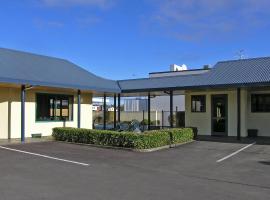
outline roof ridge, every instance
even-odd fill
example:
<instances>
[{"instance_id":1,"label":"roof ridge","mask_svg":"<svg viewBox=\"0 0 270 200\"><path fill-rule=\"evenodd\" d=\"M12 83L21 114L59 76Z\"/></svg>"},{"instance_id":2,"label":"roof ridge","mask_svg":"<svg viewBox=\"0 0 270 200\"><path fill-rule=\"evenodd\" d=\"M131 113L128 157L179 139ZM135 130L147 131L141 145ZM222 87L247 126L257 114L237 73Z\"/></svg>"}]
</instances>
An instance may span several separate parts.
<instances>
[{"instance_id":1,"label":"roof ridge","mask_svg":"<svg viewBox=\"0 0 270 200\"><path fill-rule=\"evenodd\" d=\"M66 59L59 58L55 57L42 55L28 52L16 50L0 47L0 54L1 68L6 69L5 73L1 74L0 81L5 79L5 81L3 82L25 84L29 83L34 84L45 83L47 82L58 87L62 84L74 89L74 87L84 89L86 85L90 88L95 91L106 92L119 92L120 89L116 81L101 77L74 63ZM13 73L12 70L17 68L21 70L28 70L32 72L26 73L21 73L21 71L17 71ZM103 89L107 87L107 90Z\"/></svg>"},{"instance_id":2,"label":"roof ridge","mask_svg":"<svg viewBox=\"0 0 270 200\"><path fill-rule=\"evenodd\" d=\"M42 57L50 58L51 59L56 59L65 61L69 61L68 60L64 58L60 58L55 56L43 55L44 54L33 53L29 51L22 50L12 49L8 48L0 47L0 50L3 50L13 52L21 53L31 55Z\"/></svg>"},{"instance_id":3,"label":"roof ridge","mask_svg":"<svg viewBox=\"0 0 270 200\"><path fill-rule=\"evenodd\" d=\"M195 69L190 69L179 71L167 71L153 72L148 73L150 74L154 74L169 73L175 73L179 72L182 73L186 72L197 71L209 70L212 68L207 69L201 68L193 68Z\"/></svg>"},{"instance_id":4,"label":"roof ridge","mask_svg":"<svg viewBox=\"0 0 270 200\"><path fill-rule=\"evenodd\" d=\"M206 74L207 73L203 73L199 74L191 74L183 75L179 76L179 75L170 76L154 77L142 78L132 79L128 79L118 80L118 82L130 81L137 80L146 80L150 79L148 80L155 79L162 79L167 78L182 77L186 77L191 76L189 77L194 76L201 76Z\"/></svg>"},{"instance_id":5,"label":"roof ridge","mask_svg":"<svg viewBox=\"0 0 270 200\"><path fill-rule=\"evenodd\" d=\"M239 59L229 60L219 61L216 63L220 63L233 62L237 62L246 61L253 60L266 59L270 59L270 56L265 56L263 57L257 57L251 58Z\"/></svg>"},{"instance_id":6,"label":"roof ridge","mask_svg":"<svg viewBox=\"0 0 270 200\"><path fill-rule=\"evenodd\" d=\"M67 60L64 60L67 62L75 66L81 70L83 70L83 71L96 77L97 78L104 79L102 80L112 81L116 82L118 80L116 80L105 78L101 76L95 74L89 71L83 67L79 65L78 65L75 63L71 61Z\"/></svg>"}]
</instances>

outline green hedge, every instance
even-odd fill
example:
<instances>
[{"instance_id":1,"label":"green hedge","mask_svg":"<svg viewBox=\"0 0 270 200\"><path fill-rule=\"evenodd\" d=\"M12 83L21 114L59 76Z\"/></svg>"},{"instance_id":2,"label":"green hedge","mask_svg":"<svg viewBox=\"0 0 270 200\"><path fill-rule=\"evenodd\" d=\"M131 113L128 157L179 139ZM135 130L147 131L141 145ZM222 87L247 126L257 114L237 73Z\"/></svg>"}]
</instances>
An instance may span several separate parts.
<instances>
[{"instance_id":1,"label":"green hedge","mask_svg":"<svg viewBox=\"0 0 270 200\"><path fill-rule=\"evenodd\" d=\"M53 128L53 137L58 141L64 141L78 143L92 144L97 145L112 146L129 148L140 149L146 149L159 147L171 144L181 143L193 140L193 132L191 128L171 129L159 130L151 131L147 131L141 134L129 132L118 132L114 131L102 130L70 128Z\"/></svg>"},{"instance_id":2,"label":"green hedge","mask_svg":"<svg viewBox=\"0 0 270 200\"><path fill-rule=\"evenodd\" d=\"M168 131L170 135L171 133L172 142L173 144L182 143L190 141L190 137L192 140L194 137L193 129L191 128L183 128L181 129L170 129L166 130Z\"/></svg>"}]
</instances>

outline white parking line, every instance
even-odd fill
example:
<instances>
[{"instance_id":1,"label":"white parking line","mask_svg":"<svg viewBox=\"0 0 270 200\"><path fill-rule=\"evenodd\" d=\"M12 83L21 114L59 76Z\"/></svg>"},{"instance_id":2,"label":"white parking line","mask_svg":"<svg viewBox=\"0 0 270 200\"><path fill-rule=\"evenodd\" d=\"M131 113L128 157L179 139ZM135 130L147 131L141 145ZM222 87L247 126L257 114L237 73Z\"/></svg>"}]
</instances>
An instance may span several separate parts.
<instances>
[{"instance_id":1,"label":"white parking line","mask_svg":"<svg viewBox=\"0 0 270 200\"><path fill-rule=\"evenodd\" d=\"M51 159L59 161L71 163L84 166L89 166L89 164L80 162L73 161L59 158L45 155L36 153L29 152L16 149L5 147L4 146L0 146L1 149L3 149L7 150L21 153L26 154L32 155L45 158L50 159Z\"/></svg>"},{"instance_id":2,"label":"white parking line","mask_svg":"<svg viewBox=\"0 0 270 200\"><path fill-rule=\"evenodd\" d=\"M233 156L246 149L250 147L256 143L255 141L254 143L252 143L248 145L247 145L244 147L230 154L229 155L222 158L216 161L218 163L223 161Z\"/></svg>"}]
</instances>

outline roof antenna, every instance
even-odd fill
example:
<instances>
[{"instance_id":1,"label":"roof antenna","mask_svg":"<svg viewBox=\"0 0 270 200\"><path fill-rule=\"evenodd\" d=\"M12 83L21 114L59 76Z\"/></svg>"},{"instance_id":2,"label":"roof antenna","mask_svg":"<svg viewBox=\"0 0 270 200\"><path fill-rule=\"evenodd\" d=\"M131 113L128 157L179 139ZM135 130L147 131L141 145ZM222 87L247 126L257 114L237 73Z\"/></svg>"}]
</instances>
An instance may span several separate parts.
<instances>
[{"instance_id":1,"label":"roof antenna","mask_svg":"<svg viewBox=\"0 0 270 200\"><path fill-rule=\"evenodd\" d=\"M246 56L244 52L246 51L242 49L240 50L236 53L236 55L237 59L241 60L246 58Z\"/></svg>"}]
</instances>

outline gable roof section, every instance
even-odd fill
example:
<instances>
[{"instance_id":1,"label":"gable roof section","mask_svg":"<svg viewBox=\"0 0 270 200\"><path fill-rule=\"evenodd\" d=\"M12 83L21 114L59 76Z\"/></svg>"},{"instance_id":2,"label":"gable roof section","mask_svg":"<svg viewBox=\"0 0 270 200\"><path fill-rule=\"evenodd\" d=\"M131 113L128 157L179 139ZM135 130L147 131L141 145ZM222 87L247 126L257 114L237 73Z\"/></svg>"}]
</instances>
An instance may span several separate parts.
<instances>
[{"instance_id":1,"label":"gable roof section","mask_svg":"<svg viewBox=\"0 0 270 200\"><path fill-rule=\"evenodd\" d=\"M177 89L224 87L242 87L252 85L270 85L270 57L255 58L249 59L225 61L219 62L208 72L201 74L175 76L125 80L115 81L106 79L99 77L76 65L66 60L57 58L33 54L9 49L0 48L0 82L4 83L27 84L31 85L42 86L66 88L86 90L101 92L117 93L124 92L135 92L156 90Z\"/></svg>"},{"instance_id":2,"label":"gable roof section","mask_svg":"<svg viewBox=\"0 0 270 200\"><path fill-rule=\"evenodd\" d=\"M262 58L257 58L238 60L226 61L218 62L215 66L211 72L207 77L210 86L211 85L225 85L238 84L242 85L257 84L270 83L270 57L260 57Z\"/></svg>"},{"instance_id":3,"label":"gable roof section","mask_svg":"<svg viewBox=\"0 0 270 200\"><path fill-rule=\"evenodd\" d=\"M66 60L62 59L39 55L8 49L0 48L0 82L5 83L27 84L32 85L67 88L86 90L93 90L99 92L121 92L117 82L99 77L70 62Z\"/></svg>"},{"instance_id":4,"label":"gable roof section","mask_svg":"<svg viewBox=\"0 0 270 200\"><path fill-rule=\"evenodd\" d=\"M192 75L187 75L168 77L149 78L141 79L123 80L118 82L123 92L134 92L138 91L157 90L171 89L175 88L180 89L196 88L205 87L209 88L214 87L224 87L233 86L242 87L250 85L270 85L270 57L264 57L262 58L258 58L238 60L226 61L219 62L208 72L202 74Z\"/></svg>"}]
</instances>

